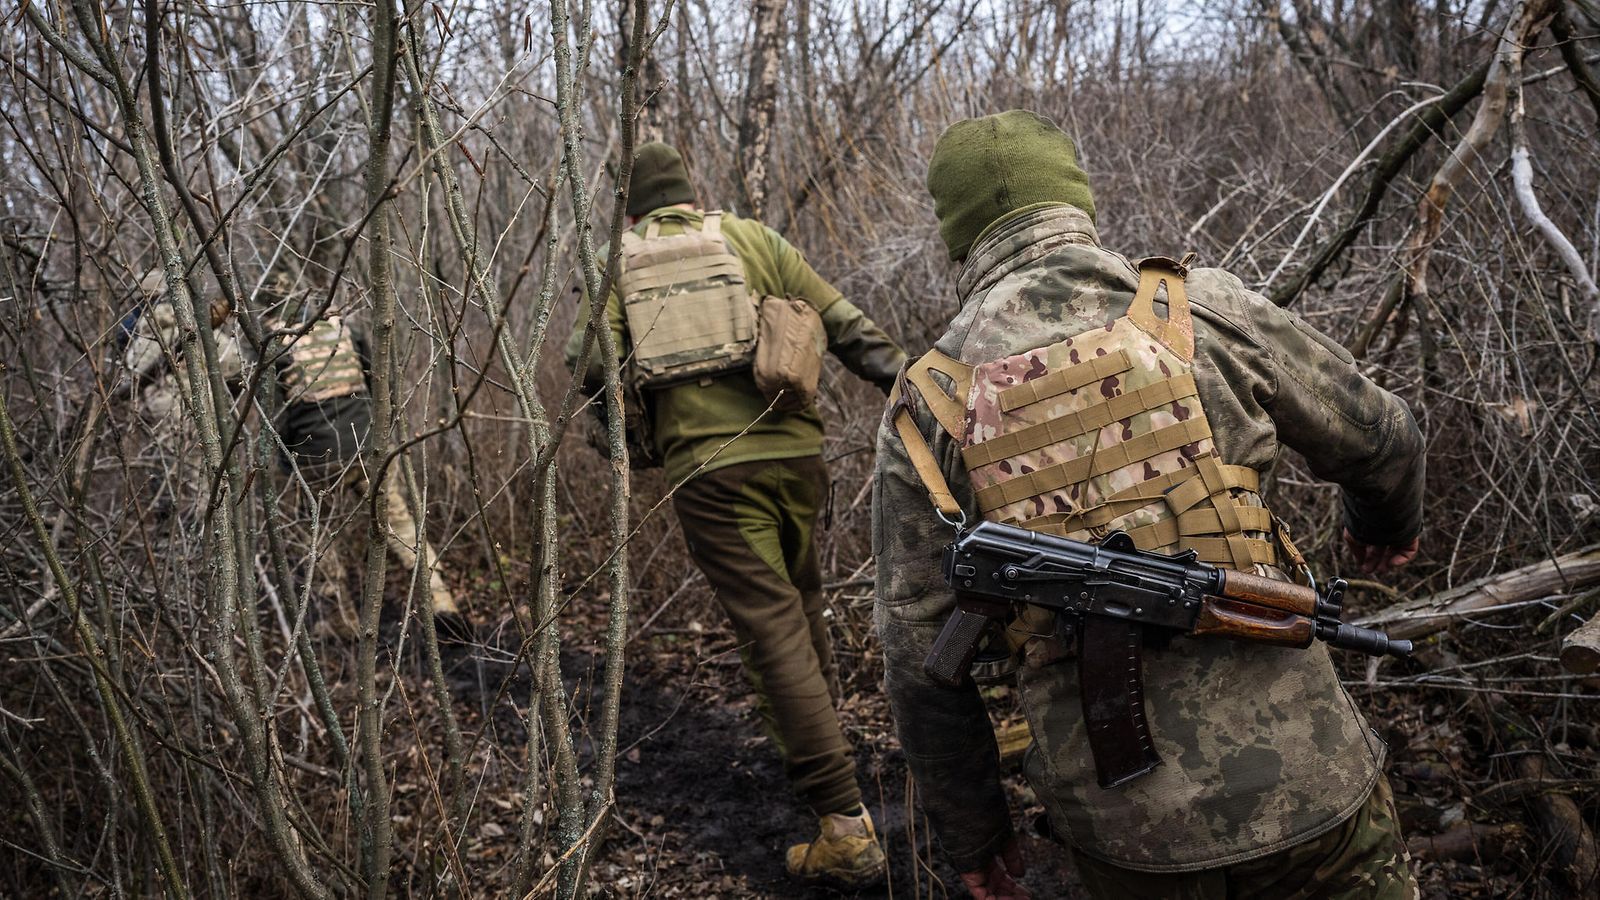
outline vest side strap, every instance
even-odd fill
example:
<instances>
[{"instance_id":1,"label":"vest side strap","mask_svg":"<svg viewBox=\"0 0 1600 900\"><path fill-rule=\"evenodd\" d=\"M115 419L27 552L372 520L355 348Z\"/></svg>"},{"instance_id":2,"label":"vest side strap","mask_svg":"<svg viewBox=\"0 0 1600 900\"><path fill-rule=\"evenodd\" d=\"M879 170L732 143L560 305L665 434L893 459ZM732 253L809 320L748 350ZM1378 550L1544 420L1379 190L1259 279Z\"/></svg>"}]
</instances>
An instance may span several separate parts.
<instances>
[{"instance_id":1,"label":"vest side strap","mask_svg":"<svg viewBox=\"0 0 1600 900\"><path fill-rule=\"evenodd\" d=\"M894 424L909 458L933 505L944 516L953 520L961 517L963 513L951 492L940 465L931 448L913 420L910 408L902 394L893 413Z\"/></svg>"}]
</instances>

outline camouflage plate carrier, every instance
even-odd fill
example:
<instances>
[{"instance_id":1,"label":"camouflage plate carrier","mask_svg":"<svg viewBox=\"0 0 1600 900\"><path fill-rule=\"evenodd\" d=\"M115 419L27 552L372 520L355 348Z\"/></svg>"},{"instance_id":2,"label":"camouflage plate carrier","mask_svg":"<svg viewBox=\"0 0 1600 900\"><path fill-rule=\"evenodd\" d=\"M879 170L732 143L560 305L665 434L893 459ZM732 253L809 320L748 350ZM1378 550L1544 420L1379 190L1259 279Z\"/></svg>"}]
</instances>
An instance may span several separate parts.
<instances>
[{"instance_id":1,"label":"camouflage plate carrier","mask_svg":"<svg viewBox=\"0 0 1600 900\"><path fill-rule=\"evenodd\" d=\"M623 234L623 265L618 287L632 343L631 380L636 388L655 388L750 367L757 337L756 312L739 259L730 252L721 235L721 211L707 211L699 228L687 222L681 234L661 237L659 220L651 219L643 236L630 231Z\"/></svg>"},{"instance_id":2,"label":"camouflage plate carrier","mask_svg":"<svg viewBox=\"0 0 1600 900\"><path fill-rule=\"evenodd\" d=\"M290 362L283 376L288 403L315 402L362 393L366 389L361 360L356 350L350 330L337 315L318 320L309 331L294 342L290 349Z\"/></svg>"},{"instance_id":3,"label":"camouflage plate carrier","mask_svg":"<svg viewBox=\"0 0 1600 900\"><path fill-rule=\"evenodd\" d=\"M1033 350L971 367L933 350L910 366L905 374L941 425L958 443L984 518L1075 540L1098 541L1114 530L1126 530L1138 548L1170 553L1193 549L1203 561L1274 577L1304 566L1283 525L1268 512L1259 494L1259 472L1220 462L1193 375L1194 329L1184 285L1188 265L1160 257L1141 261L1139 287L1127 314L1108 325ZM915 468L941 513L952 520L962 514L908 408L900 404L893 420ZM1009 628L1011 641L1034 665L1049 662L1068 651L1046 636L1055 632L1049 611L1026 605ZM1169 316L1158 317L1153 303L1165 292Z\"/></svg>"}]
</instances>

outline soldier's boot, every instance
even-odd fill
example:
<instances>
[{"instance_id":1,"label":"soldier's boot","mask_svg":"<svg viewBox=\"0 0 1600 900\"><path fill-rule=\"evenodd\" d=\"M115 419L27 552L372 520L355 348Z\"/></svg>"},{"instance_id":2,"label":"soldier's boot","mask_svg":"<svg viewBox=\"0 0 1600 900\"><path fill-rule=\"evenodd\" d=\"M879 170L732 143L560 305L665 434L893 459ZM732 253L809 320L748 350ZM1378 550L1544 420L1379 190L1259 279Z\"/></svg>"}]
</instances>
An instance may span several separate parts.
<instances>
[{"instance_id":1,"label":"soldier's boot","mask_svg":"<svg viewBox=\"0 0 1600 900\"><path fill-rule=\"evenodd\" d=\"M437 571L433 571L430 580L430 595L433 608L436 633L440 641L462 644L473 643L475 636L471 623L460 610L452 594Z\"/></svg>"},{"instance_id":2,"label":"soldier's boot","mask_svg":"<svg viewBox=\"0 0 1600 900\"><path fill-rule=\"evenodd\" d=\"M825 884L846 889L859 889L882 883L887 870L887 864L869 814L863 806L857 814L829 814L821 817L818 837L811 842L791 846L787 852L786 867L790 875L802 881Z\"/></svg>"}]
</instances>

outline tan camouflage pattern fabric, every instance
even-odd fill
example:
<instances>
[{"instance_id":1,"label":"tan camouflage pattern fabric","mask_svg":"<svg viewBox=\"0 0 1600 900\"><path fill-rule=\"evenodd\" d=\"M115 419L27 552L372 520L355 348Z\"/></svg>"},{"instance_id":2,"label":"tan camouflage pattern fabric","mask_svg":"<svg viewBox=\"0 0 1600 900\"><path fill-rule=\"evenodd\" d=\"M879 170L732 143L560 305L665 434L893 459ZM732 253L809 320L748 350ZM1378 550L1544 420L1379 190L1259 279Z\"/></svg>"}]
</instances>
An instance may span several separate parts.
<instances>
[{"instance_id":1,"label":"tan camouflage pattern fabric","mask_svg":"<svg viewBox=\"0 0 1600 900\"><path fill-rule=\"evenodd\" d=\"M161 301L148 309L142 316L124 351L124 360L132 376L139 380L140 411L159 441L175 440L184 427L182 403L189 395L189 380L187 368L182 361L177 315L169 302ZM220 370L225 381L237 381L241 376L243 360L240 344L230 328L214 328Z\"/></svg>"},{"instance_id":2,"label":"tan camouflage pattern fabric","mask_svg":"<svg viewBox=\"0 0 1600 900\"><path fill-rule=\"evenodd\" d=\"M1093 897L1114 900L1137 897L1143 900L1225 900L1242 897L1301 900L1416 900L1419 892L1387 779L1381 777L1364 805L1342 825L1320 837L1259 859L1194 873L1156 874L1119 868L1081 853L1074 854L1080 875Z\"/></svg>"},{"instance_id":3,"label":"tan camouflage pattern fabric","mask_svg":"<svg viewBox=\"0 0 1600 900\"><path fill-rule=\"evenodd\" d=\"M1158 541L1152 527L1176 515L1167 500L1167 488L1201 474L1195 463L1217 455L1189 363L1125 318L1043 347L975 366L962 453L969 466L979 458L974 451L1001 438L1046 429L1053 442L968 468L986 518L1082 540L1097 540L1116 529L1130 531L1141 548L1172 552L1192 545L1183 536L1230 531L1190 529ZM1049 473L1080 459L1097 471L1113 450L1147 434L1176 446L1147 455L1137 453L1124 465L992 507L984 501L996 486L1033 473ZM1016 406L1015 389L1067 375L1098 362L1097 371L1072 380L1086 382L1076 389L1049 392L1035 401ZM1256 492L1236 488L1214 499L1231 507L1241 503L1260 509L1264 506ZM1071 527L1089 513L1106 509L1105 520L1088 527ZM1270 530L1242 530L1244 536L1265 543ZM1146 485L1133 499L1106 510L1107 504ZM1209 510L1214 504L1209 496L1196 507ZM1242 562L1238 560L1209 558L1215 562Z\"/></svg>"},{"instance_id":4,"label":"tan camouflage pattern fabric","mask_svg":"<svg viewBox=\"0 0 1600 900\"><path fill-rule=\"evenodd\" d=\"M747 286L743 266L723 240L720 229L721 212L706 212L700 228L688 227L675 235L659 235L659 219L651 222L642 236L631 231L624 233L619 288L633 348L629 363L635 386L657 387L749 366L756 342L756 307Z\"/></svg>"},{"instance_id":5,"label":"tan camouflage pattern fabric","mask_svg":"<svg viewBox=\"0 0 1600 900\"><path fill-rule=\"evenodd\" d=\"M1125 868L1155 872L1196 871L1269 856L1329 832L1361 806L1377 782L1386 750L1341 686L1325 649L1298 650L1179 637L1143 654L1147 710L1163 765L1133 783L1109 790L1098 788L1084 730L1075 665L1021 668L1018 689L1036 740L1026 771L1058 834L1081 850ZM1364 377L1338 345L1217 269L1197 269L1185 279L1197 342L1192 371L1222 464L1269 474L1282 442L1301 452L1315 474L1342 485L1349 528L1364 538L1407 541L1420 530L1423 443L1405 404ZM892 422L880 427L873 511L877 582L875 617L885 653L886 683L901 743L940 843L957 868L972 867L1012 833L986 713L976 687L949 690L928 679L920 666L956 600L939 573L938 557L952 530L936 515ZM1063 206L1032 211L998 227L974 248L957 282L962 308L935 349L969 366L1004 359L1113 325L1129 311L1139 274L1125 258L1101 248L1093 223L1079 209ZM914 386L908 393L912 414L969 521L983 515L962 456L962 441L944 432Z\"/></svg>"},{"instance_id":6,"label":"tan camouflage pattern fabric","mask_svg":"<svg viewBox=\"0 0 1600 900\"><path fill-rule=\"evenodd\" d=\"M283 375L288 403L314 402L361 393L366 389L361 360L356 350L351 332L340 316L332 315L319 320L307 332L296 339L290 349L290 362Z\"/></svg>"}]
</instances>

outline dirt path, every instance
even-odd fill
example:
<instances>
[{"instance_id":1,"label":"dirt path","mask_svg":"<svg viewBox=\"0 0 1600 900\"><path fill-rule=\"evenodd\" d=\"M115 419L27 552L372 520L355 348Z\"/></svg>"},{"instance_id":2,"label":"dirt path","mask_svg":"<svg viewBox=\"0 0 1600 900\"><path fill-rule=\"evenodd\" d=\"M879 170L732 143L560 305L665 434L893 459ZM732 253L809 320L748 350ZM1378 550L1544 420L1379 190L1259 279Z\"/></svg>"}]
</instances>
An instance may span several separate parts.
<instances>
[{"instance_id":1,"label":"dirt path","mask_svg":"<svg viewBox=\"0 0 1600 900\"><path fill-rule=\"evenodd\" d=\"M647 870L640 883L618 895L663 897L818 898L839 896L835 891L803 888L787 878L783 864L785 848L814 834L815 822L789 792L778 755L757 725L751 702L735 666L682 667L683 659L655 657L630 671L620 737L626 751L619 766L618 793L623 828L609 857L622 873L626 862ZM912 821L906 805L906 766L882 715L882 697L846 696L846 720L857 749L858 773L891 864L891 878L883 890L860 895L868 898L963 896L951 869L929 852L924 822ZM1028 880L1037 897L1073 898L1082 894L1053 861L1064 862L1065 854L1042 840L1027 839L1035 867Z\"/></svg>"}]
</instances>

